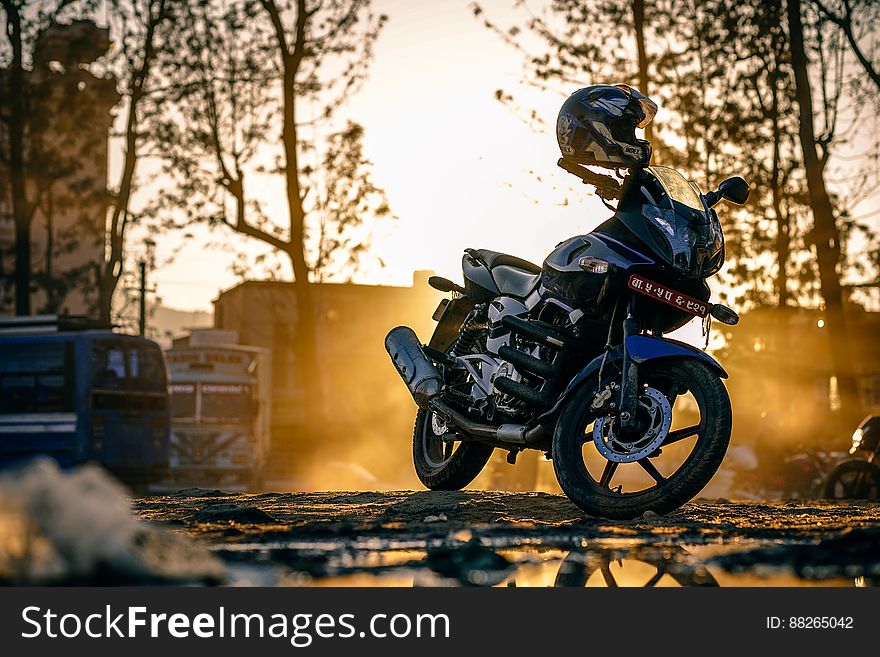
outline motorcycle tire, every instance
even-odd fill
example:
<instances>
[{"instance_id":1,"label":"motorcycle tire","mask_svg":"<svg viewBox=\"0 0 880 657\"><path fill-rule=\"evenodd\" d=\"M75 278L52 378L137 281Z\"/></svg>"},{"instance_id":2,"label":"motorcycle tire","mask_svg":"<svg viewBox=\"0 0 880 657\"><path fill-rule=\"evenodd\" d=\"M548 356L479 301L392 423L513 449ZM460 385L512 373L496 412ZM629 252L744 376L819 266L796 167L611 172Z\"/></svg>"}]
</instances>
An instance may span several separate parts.
<instances>
[{"instance_id":1,"label":"motorcycle tire","mask_svg":"<svg viewBox=\"0 0 880 657\"><path fill-rule=\"evenodd\" d=\"M880 499L880 467L865 460L848 460L841 463L830 472L823 485L823 497L829 499ZM850 479L855 480L850 484L845 483Z\"/></svg>"},{"instance_id":2,"label":"motorcycle tire","mask_svg":"<svg viewBox=\"0 0 880 657\"><path fill-rule=\"evenodd\" d=\"M433 491L449 491L460 490L472 482L479 474L489 460L494 450L492 446L473 441L462 441L448 458L437 452L437 437L433 432L430 410L420 409L416 416L413 437L413 460L416 473L423 485Z\"/></svg>"},{"instance_id":3,"label":"motorcycle tire","mask_svg":"<svg viewBox=\"0 0 880 657\"><path fill-rule=\"evenodd\" d=\"M696 399L700 412L700 427L696 444L682 464L662 482L643 491L624 493L601 485L588 470L584 457L585 433L595 417L590 409L595 393L594 386L584 386L566 403L557 422L552 443L552 460L559 485L573 503L589 515L622 520L637 518L647 512L665 514L677 509L698 494L719 468L728 447L732 422L729 396L717 373L700 361L689 360L649 362L639 366L639 382L667 379L686 386Z\"/></svg>"},{"instance_id":4,"label":"motorcycle tire","mask_svg":"<svg viewBox=\"0 0 880 657\"><path fill-rule=\"evenodd\" d=\"M625 586L655 587L663 577L667 577L666 585L673 584L684 587L719 587L718 581L703 565L694 562L693 557L684 549L676 546L659 552L648 548L620 550L609 549L589 551L572 551L567 554L561 563L554 582L553 587L585 587L593 579L592 585L611 587ZM622 569L635 563L652 567L656 571L650 579L643 578L640 572L635 580L623 580L619 583L610 569L613 564L617 564ZM598 571L602 577L592 577Z\"/></svg>"}]
</instances>

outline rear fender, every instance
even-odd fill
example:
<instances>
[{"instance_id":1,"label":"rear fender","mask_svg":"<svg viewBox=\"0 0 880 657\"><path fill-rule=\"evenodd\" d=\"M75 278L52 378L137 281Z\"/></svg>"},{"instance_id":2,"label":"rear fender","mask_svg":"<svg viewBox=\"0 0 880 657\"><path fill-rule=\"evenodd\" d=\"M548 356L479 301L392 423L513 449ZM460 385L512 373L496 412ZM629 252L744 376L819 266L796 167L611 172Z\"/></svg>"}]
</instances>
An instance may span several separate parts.
<instances>
[{"instance_id":1,"label":"rear fender","mask_svg":"<svg viewBox=\"0 0 880 657\"><path fill-rule=\"evenodd\" d=\"M686 343L674 340L641 335L627 337L626 343L630 358L638 364L659 359L674 358L687 358L699 360L706 364L721 378L728 378L727 373L716 360L704 352ZM570 396L587 381L597 375L602 364L603 354L595 358L573 377L552 408L543 414L540 418L546 418L558 412ZM605 366L621 362L623 354L621 347L616 347L607 353Z\"/></svg>"},{"instance_id":2,"label":"rear fender","mask_svg":"<svg viewBox=\"0 0 880 657\"><path fill-rule=\"evenodd\" d=\"M438 322L428 344L432 348L445 352L452 344L458 335L464 320L474 307L473 301L461 295L450 300L443 299L448 303L441 302L441 306L438 306L439 318L434 312Z\"/></svg>"}]
</instances>

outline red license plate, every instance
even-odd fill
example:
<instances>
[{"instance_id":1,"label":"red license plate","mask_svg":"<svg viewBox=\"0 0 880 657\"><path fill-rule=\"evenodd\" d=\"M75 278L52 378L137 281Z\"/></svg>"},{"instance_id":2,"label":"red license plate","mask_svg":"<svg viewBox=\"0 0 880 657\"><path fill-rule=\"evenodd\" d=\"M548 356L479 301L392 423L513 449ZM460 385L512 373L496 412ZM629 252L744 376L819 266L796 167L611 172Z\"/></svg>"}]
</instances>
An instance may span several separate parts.
<instances>
[{"instance_id":1,"label":"red license plate","mask_svg":"<svg viewBox=\"0 0 880 657\"><path fill-rule=\"evenodd\" d=\"M709 312L710 307L707 303L667 287L648 280L638 275L631 275L628 281L628 287L634 291L699 317L705 317Z\"/></svg>"}]
</instances>

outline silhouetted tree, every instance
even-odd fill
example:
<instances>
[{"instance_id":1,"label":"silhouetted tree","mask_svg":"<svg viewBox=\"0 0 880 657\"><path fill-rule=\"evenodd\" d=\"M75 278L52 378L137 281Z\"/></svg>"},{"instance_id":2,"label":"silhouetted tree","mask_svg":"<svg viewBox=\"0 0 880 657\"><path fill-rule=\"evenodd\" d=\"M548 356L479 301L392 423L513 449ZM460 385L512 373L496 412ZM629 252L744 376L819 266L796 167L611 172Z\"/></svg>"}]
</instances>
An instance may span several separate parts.
<instances>
[{"instance_id":1,"label":"silhouetted tree","mask_svg":"<svg viewBox=\"0 0 880 657\"><path fill-rule=\"evenodd\" d=\"M114 0L110 3L111 19L118 48L113 66L120 83L124 104L124 141L122 169L117 183L110 193L110 210L106 230L106 256L98 270L99 304L99 318L108 323L112 322L114 293L124 272L126 250L125 245L127 230L136 218L130 207L132 196L137 186L136 168L143 150L154 143L149 133L153 128L151 121L152 114L161 103L161 95L166 91L155 87L155 68L159 54L169 41L168 33L174 29L173 18L180 5L172 0Z\"/></svg>"},{"instance_id":2,"label":"silhouetted tree","mask_svg":"<svg viewBox=\"0 0 880 657\"><path fill-rule=\"evenodd\" d=\"M31 226L38 201L28 189L27 143L29 108L31 96L28 77L28 48L41 30L56 22L71 2L61 2L49 9L30 7L22 0L2 0L5 17L5 30L10 52L3 81L3 95L6 100L2 119L6 129L8 172L10 181L12 213L15 235L14 257L16 265L14 270L15 312L20 315L31 314ZM33 17L28 17L27 12L34 13Z\"/></svg>"},{"instance_id":3,"label":"silhouetted tree","mask_svg":"<svg viewBox=\"0 0 880 657\"><path fill-rule=\"evenodd\" d=\"M177 178L178 189L167 196L168 203L183 209L188 221L211 221L271 247L290 261L296 295L295 348L297 375L307 408L317 420L323 412L316 349L316 318L311 286L316 262L309 257L310 231L320 231L320 222L328 220L332 206L322 204L315 178L324 180L324 190L337 195L331 202L339 205L343 199L333 189L332 178L324 178L319 166L322 151L331 152L343 144L339 137L330 139L330 150L323 148L321 135L327 135L333 115L365 78L375 42L386 18L372 12L369 0L327 0L321 3L302 0L281 5L273 0L248 1L227 6L207 0L189 4L172 55L164 65L166 84L179 90L167 107L167 118L159 133L170 172ZM270 185L277 175L283 183L287 204L286 217L260 203L251 191L252 181ZM342 226L353 221L340 210L331 220Z\"/></svg>"},{"instance_id":4,"label":"silhouetted tree","mask_svg":"<svg viewBox=\"0 0 880 657\"><path fill-rule=\"evenodd\" d=\"M97 134L93 127L109 119L109 109L116 101L112 80L92 75L87 67L106 52L109 42L104 32L87 20L73 18L93 11L95 2L63 0L53 3L2 1L6 42L0 42L0 121L4 125L0 142L0 166L8 176L8 189L15 239L12 254L16 314L64 311L66 296L77 289L88 304L92 300L94 287L93 270L86 262L73 264L69 256L82 247L100 254L103 241L103 208L107 207L104 188L106 136ZM45 223L37 228L46 233L42 251L34 252L34 217L40 215ZM45 301L37 308L32 308L31 294L36 290L43 291ZM65 228L55 225L60 213L65 216Z\"/></svg>"},{"instance_id":5,"label":"silhouetted tree","mask_svg":"<svg viewBox=\"0 0 880 657\"><path fill-rule=\"evenodd\" d=\"M810 75L806 41L809 36L805 29L800 0L786 0L787 20L791 49L791 63L796 83L796 99L799 109L799 137L814 223L812 238L816 253L822 294L825 303L826 325L841 403L841 416L852 422L862 415L844 311L844 295L840 280L839 268L842 262L841 239L831 195L826 187L825 174L835 129L839 87L829 97L827 75L842 66L840 47L833 48L831 62L821 61L825 51L820 40L814 51L820 56L822 104L819 111L824 115L824 132L817 135L814 124L814 93ZM824 68L825 64L831 64L831 71Z\"/></svg>"},{"instance_id":6,"label":"silhouetted tree","mask_svg":"<svg viewBox=\"0 0 880 657\"><path fill-rule=\"evenodd\" d=\"M817 8L819 21L827 21L838 27L842 32L853 54L872 84L880 91L880 71L874 60L878 46L877 40L877 25L880 18L880 3L875 0L809 0ZM867 47L871 50L867 50L860 40L864 34L871 40Z\"/></svg>"},{"instance_id":7,"label":"silhouetted tree","mask_svg":"<svg viewBox=\"0 0 880 657\"><path fill-rule=\"evenodd\" d=\"M324 156L320 167L313 172L305 171L313 181L311 185L315 192L314 214L317 218L317 224L311 237L311 281L322 282L332 278L351 278L369 252L369 231L379 219L390 217L391 211L384 191L373 183L370 169L371 164L363 152L364 127L349 120L345 126L328 137Z\"/></svg>"}]
</instances>

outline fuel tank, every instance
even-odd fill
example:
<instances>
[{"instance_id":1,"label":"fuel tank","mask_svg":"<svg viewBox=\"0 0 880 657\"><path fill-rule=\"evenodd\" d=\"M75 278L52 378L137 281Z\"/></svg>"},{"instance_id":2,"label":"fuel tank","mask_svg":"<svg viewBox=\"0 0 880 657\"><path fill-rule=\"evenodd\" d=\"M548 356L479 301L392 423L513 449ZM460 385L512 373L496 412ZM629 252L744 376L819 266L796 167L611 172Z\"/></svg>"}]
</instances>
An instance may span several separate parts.
<instances>
[{"instance_id":1,"label":"fuel tank","mask_svg":"<svg viewBox=\"0 0 880 657\"><path fill-rule=\"evenodd\" d=\"M611 237L594 232L587 235L574 237L560 243L544 261L542 269L542 283L545 289L574 307L581 307L600 303L610 287L613 276L632 268L654 265L654 260Z\"/></svg>"}]
</instances>

